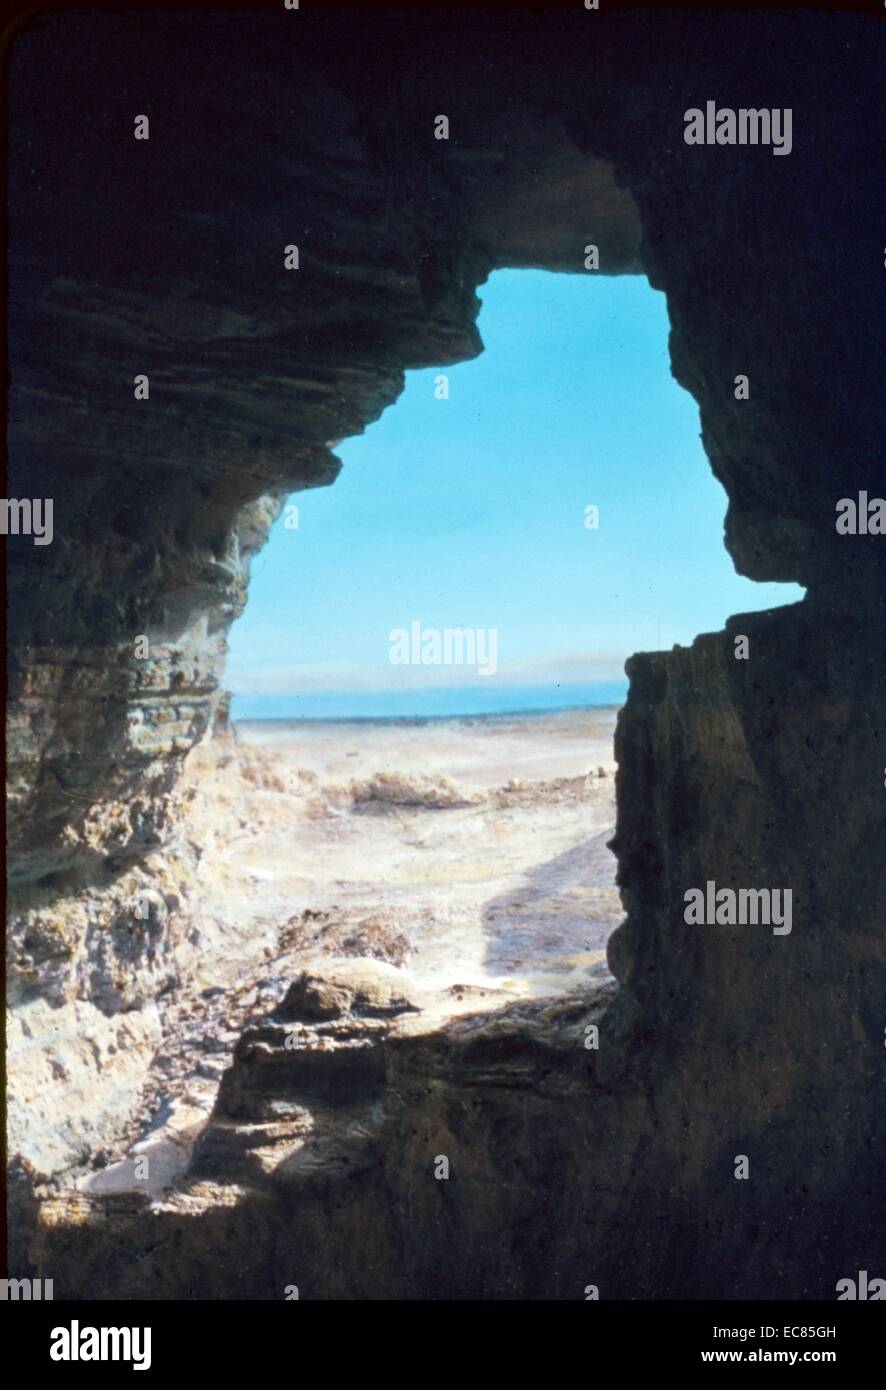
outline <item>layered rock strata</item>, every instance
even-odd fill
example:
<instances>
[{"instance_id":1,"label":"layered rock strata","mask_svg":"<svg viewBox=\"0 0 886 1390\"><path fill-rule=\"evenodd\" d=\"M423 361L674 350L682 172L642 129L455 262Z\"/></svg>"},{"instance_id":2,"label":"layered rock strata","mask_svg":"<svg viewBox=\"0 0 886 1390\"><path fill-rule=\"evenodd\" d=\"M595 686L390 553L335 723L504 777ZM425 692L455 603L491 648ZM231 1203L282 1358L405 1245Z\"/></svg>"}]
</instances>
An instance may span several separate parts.
<instances>
[{"instance_id":1,"label":"layered rock strata","mask_svg":"<svg viewBox=\"0 0 886 1390\"><path fill-rule=\"evenodd\" d=\"M354 1037L304 1055L277 1099L299 1106L338 1069L366 1144L321 1112L342 1163L283 1159L269 1174L260 1151L291 1142L298 1115L261 1120L269 1145L226 1109L235 1093L264 1092L264 1035L241 1045L194 1175L153 1212L57 1196L44 1210L33 1263L80 1296L278 1296L281 1278L322 1296L576 1297L591 1282L608 1296L822 1297L883 1249L882 1212L883 920L884 538L836 534L834 504L879 484L874 308L883 270L873 219L876 26L862 15L749 13L303 14L48 16L16 39L11 61L10 495L55 498L54 544L9 537L11 1001L15 1011L11 1075L34 1077L35 1113L66 1112L52 1143L22 1104L13 1114L23 1250L35 1231L34 1187L67 1173L130 1120L163 1026L159 1004L194 967L200 911L188 891L198 850L179 836L182 760L225 712L219 685L227 626L243 604L249 562L288 491L334 480L333 441L360 431L398 396L406 368L459 362L479 352L476 288L496 265L531 265L583 273L586 245L599 245L601 273L644 273L668 296L673 374L698 400L706 452L729 497L725 543L742 574L804 583L805 603L700 638L690 651L635 657L618 742L618 856L628 918L610 948L617 994L432 1025L362 1019ZM685 925L681 894L707 880L793 889L793 933ZM792 152L685 145L683 111L714 95L721 105L792 108ZM129 1258L154 1219L175 1244L177 1276ZM589 1055L574 1032L604 1003L599 1054ZM427 1174L447 1143L454 1159L449 1184ZM310 1272L285 1269L284 1247L302 1250ZM735 1155L750 1156L752 1181L733 1180ZM750 661L734 661L735 634L750 635ZM150 116L151 140L133 141L133 119ZM439 112L449 115L450 141L432 138ZM133 379L149 376L150 400L135 400ZM299 245L300 270L283 269L289 244ZM736 375L749 375L749 399L735 398Z\"/></svg>"}]
</instances>

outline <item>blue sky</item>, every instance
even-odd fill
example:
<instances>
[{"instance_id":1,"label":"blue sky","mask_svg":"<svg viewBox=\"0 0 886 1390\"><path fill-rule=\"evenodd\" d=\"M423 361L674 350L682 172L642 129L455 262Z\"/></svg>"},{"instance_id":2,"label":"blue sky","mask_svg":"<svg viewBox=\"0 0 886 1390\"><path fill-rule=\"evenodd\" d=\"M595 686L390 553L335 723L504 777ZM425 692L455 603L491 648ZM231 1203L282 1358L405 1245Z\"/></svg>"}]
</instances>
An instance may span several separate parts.
<instances>
[{"instance_id":1,"label":"blue sky","mask_svg":"<svg viewBox=\"0 0 886 1390\"><path fill-rule=\"evenodd\" d=\"M728 615L796 601L804 591L795 585L757 584L737 576L721 539L727 497L711 473L700 442L697 406L669 375L666 299L643 278L500 270L480 289L483 354L473 362L407 373L405 392L364 434L338 446L344 469L332 487L296 494L299 529L286 529L282 516L253 565L247 609L231 630L226 683L235 692L234 718L432 714L563 705L621 698L624 659L633 651L669 648L722 625ZM478 677L476 666L391 665L389 633L418 621L423 629L472 628L497 633L496 674ZM438 374L449 378L449 399L435 398ZM584 526L588 505L599 508L599 529Z\"/></svg>"}]
</instances>

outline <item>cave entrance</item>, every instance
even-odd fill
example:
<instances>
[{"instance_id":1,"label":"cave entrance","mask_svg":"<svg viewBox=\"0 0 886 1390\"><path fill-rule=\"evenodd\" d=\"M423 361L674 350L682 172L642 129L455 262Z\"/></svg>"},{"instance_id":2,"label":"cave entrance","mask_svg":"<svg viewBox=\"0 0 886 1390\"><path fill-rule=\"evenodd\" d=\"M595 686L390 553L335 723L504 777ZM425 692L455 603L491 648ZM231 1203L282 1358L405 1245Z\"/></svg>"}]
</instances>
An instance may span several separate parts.
<instances>
[{"instance_id":1,"label":"cave entrance","mask_svg":"<svg viewBox=\"0 0 886 1390\"><path fill-rule=\"evenodd\" d=\"M409 373L404 394L365 434L342 445L343 471L334 486L290 497L252 571L248 608L232 630L228 673L241 782L236 831L218 843L228 892L236 881L244 912L280 932L271 952L291 954L286 976L331 958L369 958L475 1007L479 996L495 1000L555 993L609 978L605 946L622 913L609 842L615 825L613 733L627 687L623 662L634 651L689 643L698 632L719 628L730 613L784 601L784 586L752 584L736 575L721 542L725 497L701 450L696 403L669 375L666 301L642 278L497 271L480 290L484 353L472 362Z\"/></svg>"}]
</instances>

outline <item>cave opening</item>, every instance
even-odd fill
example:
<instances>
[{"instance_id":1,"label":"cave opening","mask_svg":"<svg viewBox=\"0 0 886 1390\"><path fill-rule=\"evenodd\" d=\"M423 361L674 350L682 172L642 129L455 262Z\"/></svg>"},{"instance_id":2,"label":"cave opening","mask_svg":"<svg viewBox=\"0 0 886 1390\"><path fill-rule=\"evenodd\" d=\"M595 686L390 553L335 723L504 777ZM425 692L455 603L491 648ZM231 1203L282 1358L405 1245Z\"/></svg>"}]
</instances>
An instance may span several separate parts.
<instances>
[{"instance_id":1,"label":"cave opening","mask_svg":"<svg viewBox=\"0 0 886 1390\"><path fill-rule=\"evenodd\" d=\"M197 852L165 895L150 882L129 888L111 990L99 979L108 1012L140 1002L132 984L144 941L159 982L170 969L152 943L186 905L192 954L186 990L178 994L174 975L163 993L164 1024L145 1083L137 1148L125 1131L75 1180L91 1192L160 1191L193 1161L197 1172L217 1172L233 1155L213 1148L232 1113L263 1125L292 1124L301 1102L290 1094L242 1096L239 1051L250 1028L277 1027L282 1050L319 1025L307 1056L337 1030L389 1021L433 1035L458 1018L491 1017L540 1001L576 999L603 1010L616 993L606 945L624 916L610 844L616 823L613 735L627 688L623 663L632 653L688 644L733 612L772 607L801 591L738 577L721 542L725 498L698 439L698 407L670 374L666 301L641 275L603 277L519 268L495 271L480 289L480 356L408 371L401 395L363 432L336 446L344 466L332 483L253 504L279 513L267 539L260 523L245 612L233 625L224 683L233 693L230 726L191 749L184 774L182 840ZM357 1104L375 1096L350 1089L363 1072L347 1077L297 1073L299 1094L334 1092ZM149 1180L134 1165L149 1158Z\"/></svg>"},{"instance_id":2,"label":"cave opening","mask_svg":"<svg viewBox=\"0 0 886 1390\"><path fill-rule=\"evenodd\" d=\"M10 535L10 1002L7 1105L16 1274L50 1278L64 1299L454 1299L730 1300L833 1299L882 1246L882 1020L883 537L834 527L841 499L872 495L878 431L873 302L883 267L871 242L874 50L867 16L627 11L594 16L579 6L540 15L370 13L51 16L15 38L10 91L11 491L54 501L52 544ZM617 857L627 916L608 942L614 978L580 997L519 998L519 904L539 905L526 869L517 870L499 911L463 958L509 994L421 1000L407 931L402 967L342 913L362 862L365 897L408 908L442 854L417 840L445 833L478 855L507 841L506 807L388 808L332 798L300 747L287 758L247 742L235 659L268 585L280 612L267 652L308 662L309 621L331 632L332 565L350 579L345 600L387 676L422 672L387 660L392 630L433 643L460 622L484 633L482 692L515 660L506 610L576 612L581 633L601 611L601 562L611 542L635 584L655 559L636 618L629 697L619 716ZM608 397L584 353L560 395L588 404L579 450L561 400L533 396L524 369L546 319L534 311L496 339L492 300L507 275L532 277L540 267L575 297L657 289L663 383L668 317L673 375L698 404L708 459L699 450L694 404L685 454L716 505L688 529L657 492L673 475L632 364L612 443L647 430L634 459L589 444ZM435 475L482 514L459 518L502 581L489 614L409 603L369 625L361 599L391 546L369 506L390 462L402 494ZM684 117L705 96L739 111L772 99L795 114L792 152L686 143ZM706 884L794 894L791 933L687 923L684 892ZM535 472L476 442L477 416L453 429L476 375L504 360L511 339L508 427L535 447ZM725 496L727 551L745 577L807 585L804 602L750 588L676 630L668 583L701 606L719 595L702 555L720 548ZM408 414L421 382L425 407L446 419L456 446L438 469L426 424L412 419L410 457L360 455ZM477 558L411 522L409 575L468 576ZM224 732L222 645L245 596L248 556L256 557L250 602L233 632L234 734ZM412 824L393 869L365 845ZM489 276L480 323L488 351L478 360L473 295ZM343 959L363 976L330 981L324 961ZM567 463L597 472L570 493ZM152 138L131 140L143 100ZM599 269L582 266L589 240L599 246ZM338 540L324 569L313 543ZM351 532L322 519L340 506ZM655 546L672 541L673 575ZM560 500L561 529L541 531ZM599 1020L600 1050L581 1044ZM628 491L620 518L612 478Z\"/></svg>"},{"instance_id":3,"label":"cave opening","mask_svg":"<svg viewBox=\"0 0 886 1390\"><path fill-rule=\"evenodd\" d=\"M610 981L605 945L623 915L609 842L615 829L614 731L627 688L623 665L632 652L689 644L700 631L719 628L731 612L766 608L785 601L785 585L755 585L735 573L721 540L725 499L701 447L696 403L670 376L666 300L640 275L605 278L520 269L495 271L480 291L483 353L472 361L409 372L403 394L365 433L341 444L342 472L331 487L290 495L253 567L246 613L233 625L227 671L240 791L225 790L237 820L218 843L228 895L237 872L243 911L284 921L288 980L296 966L329 969L344 958L380 961L463 1011Z\"/></svg>"}]
</instances>

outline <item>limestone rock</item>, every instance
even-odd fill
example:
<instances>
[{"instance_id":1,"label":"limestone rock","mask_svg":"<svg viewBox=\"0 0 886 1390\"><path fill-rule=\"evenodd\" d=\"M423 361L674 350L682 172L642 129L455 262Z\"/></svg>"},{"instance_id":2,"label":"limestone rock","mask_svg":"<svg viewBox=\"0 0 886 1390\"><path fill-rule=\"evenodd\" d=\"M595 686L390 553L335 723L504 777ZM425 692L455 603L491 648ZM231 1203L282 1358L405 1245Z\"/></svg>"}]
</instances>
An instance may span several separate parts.
<instances>
[{"instance_id":1,"label":"limestone rock","mask_svg":"<svg viewBox=\"0 0 886 1390\"><path fill-rule=\"evenodd\" d=\"M886 1249L882 1087L886 586L883 537L836 535L835 502L879 484L881 359L873 304L884 272L870 226L876 201L877 27L864 13L654 11L473 13L327 12L293 31L291 11L254 14L49 14L14 38L9 87L10 495L55 498L57 539L48 547L9 535L8 813L12 988L10 1135L21 1196L12 1224L30 1235L33 1266L75 1298L279 1297L297 1251L307 1292L326 1298L580 1298L591 1268L605 1298L832 1299L835 1281ZM159 1012L175 991L215 984L225 933L195 917L184 888L199 883L200 845L179 842L185 757L228 717L221 684L227 627L244 606L250 563L289 492L332 483L340 467L327 442L358 434L398 398L407 369L463 362L479 353L477 288L502 265L646 276L667 297L672 373L698 404L702 441L727 498L724 541L742 575L805 585L802 604L738 618L684 650L635 656L617 738L619 876L628 917L609 945L617 985L546 1014L487 1000L472 1023L410 1012L411 988L325 973L290 1002L315 1011L310 1047L286 1050L286 1020L233 1009L204 1033L227 1067L197 1169L150 1208L138 1194L38 1194L39 1182L105 1149L132 1125L155 1056L175 1074L178 1040ZM686 146L682 114L707 95L768 93L796 116L793 152ZM685 928L680 894L708 878L794 887L797 917L791 937ZM123 907L135 885L158 890L167 910L130 934ZM132 157L135 79L158 103L150 140ZM737 1196L730 1163L738 1145L755 1153L751 1201ZM455 135L434 147L429 93L439 93ZM151 402L133 400L134 372L151 374ZM751 634L751 661L733 660L734 632ZM296 241L302 268L287 278L281 250ZM601 271L584 271L585 245L597 241ZM750 373L749 399L734 398L735 373ZM600 1025L599 1051L584 1048L584 1025ZM432 1176L437 1154L450 1158L450 1182Z\"/></svg>"}]
</instances>

